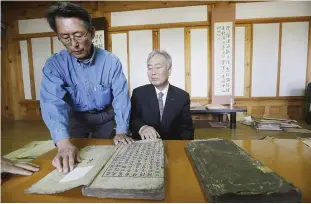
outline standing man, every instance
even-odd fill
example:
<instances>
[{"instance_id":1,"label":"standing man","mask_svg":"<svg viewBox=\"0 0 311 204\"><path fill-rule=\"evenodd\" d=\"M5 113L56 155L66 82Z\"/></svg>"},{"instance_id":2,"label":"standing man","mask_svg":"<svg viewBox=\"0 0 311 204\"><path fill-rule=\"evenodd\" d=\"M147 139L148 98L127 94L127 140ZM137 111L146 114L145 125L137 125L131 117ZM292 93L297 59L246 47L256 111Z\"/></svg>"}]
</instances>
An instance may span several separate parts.
<instances>
[{"instance_id":1,"label":"standing man","mask_svg":"<svg viewBox=\"0 0 311 204\"><path fill-rule=\"evenodd\" d=\"M120 61L117 57L105 50L97 48L91 43L95 35L95 29L92 25L90 16L86 10L75 4L64 2L58 2L49 8L46 15L47 20L50 26L66 49L54 55L47 60L43 69L43 76L40 97L40 102L43 119L50 131L53 140L58 148L58 152L52 163L58 171L66 173L72 170L75 162L80 160L77 148L70 142L69 138L87 138L90 133L96 138L114 138L115 143L121 142L126 144L134 142L131 138L127 137L129 123L130 105L127 81L122 71L122 66ZM114 135L114 118L116 122L116 135Z\"/></svg>"},{"instance_id":2,"label":"standing man","mask_svg":"<svg viewBox=\"0 0 311 204\"><path fill-rule=\"evenodd\" d=\"M139 87L133 90L131 101L131 118L130 127L134 138L141 139L151 139L160 138L164 140L177 140L181 139L190 140L194 138L194 133L193 124L190 111L190 98L188 93L181 89L169 84L168 78L172 70L172 60L170 55L164 51L153 51L148 55L147 64L148 70L147 72L149 80L151 84Z\"/></svg>"}]
</instances>

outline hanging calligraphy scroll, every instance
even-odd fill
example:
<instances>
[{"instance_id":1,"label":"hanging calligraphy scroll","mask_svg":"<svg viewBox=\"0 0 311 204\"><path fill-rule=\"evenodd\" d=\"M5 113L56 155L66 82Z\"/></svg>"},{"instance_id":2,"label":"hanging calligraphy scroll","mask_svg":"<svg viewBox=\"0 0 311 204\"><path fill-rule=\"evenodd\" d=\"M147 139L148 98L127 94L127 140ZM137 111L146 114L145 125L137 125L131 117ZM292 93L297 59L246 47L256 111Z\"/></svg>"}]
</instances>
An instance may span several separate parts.
<instances>
[{"instance_id":1,"label":"hanging calligraphy scroll","mask_svg":"<svg viewBox=\"0 0 311 204\"><path fill-rule=\"evenodd\" d=\"M103 49L105 49L105 31L103 30L101 31L96 31L95 36L93 40L93 44L97 47Z\"/></svg>"},{"instance_id":2,"label":"hanging calligraphy scroll","mask_svg":"<svg viewBox=\"0 0 311 204\"><path fill-rule=\"evenodd\" d=\"M96 32L95 31L95 36L93 40L93 44L97 47L103 49L107 48L106 44L107 42L107 23L105 17L102 17L98 18L92 18L92 24L95 28Z\"/></svg>"},{"instance_id":3,"label":"hanging calligraphy scroll","mask_svg":"<svg viewBox=\"0 0 311 204\"><path fill-rule=\"evenodd\" d=\"M228 96L232 95L232 84L233 86L232 79L232 22L222 22L220 23L215 23L214 26L214 80L215 78L213 89L214 87L214 96Z\"/></svg>"},{"instance_id":4,"label":"hanging calligraphy scroll","mask_svg":"<svg viewBox=\"0 0 311 204\"><path fill-rule=\"evenodd\" d=\"M234 44L235 30L234 26L235 16L235 7L229 4L227 5L221 5L221 7L217 7L212 9L211 22L212 28L211 32L212 40L212 104L230 104L230 102L234 103Z\"/></svg>"}]
</instances>

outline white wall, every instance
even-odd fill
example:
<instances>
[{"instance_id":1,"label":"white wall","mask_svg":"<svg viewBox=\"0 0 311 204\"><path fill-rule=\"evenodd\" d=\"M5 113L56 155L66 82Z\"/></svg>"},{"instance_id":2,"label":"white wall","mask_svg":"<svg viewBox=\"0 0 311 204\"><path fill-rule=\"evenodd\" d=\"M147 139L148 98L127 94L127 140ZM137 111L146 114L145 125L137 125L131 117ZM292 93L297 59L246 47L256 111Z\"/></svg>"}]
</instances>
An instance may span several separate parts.
<instances>
[{"instance_id":1,"label":"white wall","mask_svg":"<svg viewBox=\"0 0 311 204\"><path fill-rule=\"evenodd\" d=\"M279 31L279 23L273 23L269 24L253 24L253 44L252 77L252 85L251 89L252 97L272 97L276 96L277 81L278 59L278 53Z\"/></svg>"},{"instance_id":2,"label":"white wall","mask_svg":"<svg viewBox=\"0 0 311 204\"><path fill-rule=\"evenodd\" d=\"M184 41L184 28L172 28L168 29L161 29L160 32L160 49L163 50L167 51L171 56L172 60L172 71L169 80L171 84L184 90L185 90L185 62Z\"/></svg>"},{"instance_id":3,"label":"white wall","mask_svg":"<svg viewBox=\"0 0 311 204\"><path fill-rule=\"evenodd\" d=\"M49 37L45 37L43 38L32 38L31 40L32 46L33 66L34 74L35 86L36 100L40 100L40 92L42 77L42 69L46 61L51 55L51 48L50 39Z\"/></svg>"},{"instance_id":4,"label":"white wall","mask_svg":"<svg viewBox=\"0 0 311 204\"><path fill-rule=\"evenodd\" d=\"M137 87L150 83L147 76L147 58L149 54L152 50L152 30L144 30L142 31L130 31L129 34L129 51L130 67L130 93Z\"/></svg>"},{"instance_id":5,"label":"white wall","mask_svg":"<svg viewBox=\"0 0 311 204\"><path fill-rule=\"evenodd\" d=\"M307 66L308 35L309 24L308 22L295 22L291 23L283 23L282 28L282 41L281 58L280 81L280 96L303 96L305 93L306 76Z\"/></svg>"},{"instance_id":6,"label":"white wall","mask_svg":"<svg viewBox=\"0 0 311 204\"><path fill-rule=\"evenodd\" d=\"M120 60L122 64L123 71L127 80L129 79L129 75L127 57L128 59L127 46L127 33L120 33L116 34L112 34L111 36L112 42L112 53L114 53Z\"/></svg>"},{"instance_id":7,"label":"white wall","mask_svg":"<svg viewBox=\"0 0 311 204\"><path fill-rule=\"evenodd\" d=\"M23 81L24 91L25 99L32 99L31 92L30 75L29 68L28 51L27 41L25 40L21 41L20 42L21 60L22 73L23 77Z\"/></svg>"},{"instance_id":8,"label":"white wall","mask_svg":"<svg viewBox=\"0 0 311 204\"><path fill-rule=\"evenodd\" d=\"M191 97L208 97L209 93L209 71L208 73L210 62L209 64L208 55L209 53L208 48L209 38L208 33L208 29L206 28L202 28L200 29L191 29L190 32L190 52L191 58L190 56L191 66Z\"/></svg>"},{"instance_id":9,"label":"white wall","mask_svg":"<svg viewBox=\"0 0 311 204\"><path fill-rule=\"evenodd\" d=\"M132 11L114 12L111 13L111 27L124 26L128 26L139 25L150 24L173 23L183 22L202 21L207 21L207 6L190 6L186 7L164 8L158 9L136 10Z\"/></svg>"},{"instance_id":10,"label":"white wall","mask_svg":"<svg viewBox=\"0 0 311 204\"><path fill-rule=\"evenodd\" d=\"M273 2L261 2L241 3L237 3L236 6L236 19L243 19L264 18L288 17L308 16L311 16L311 2L309 1L275 1Z\"/></svg>"},{"instance_id":11,"label":"white wall","mask_svg":"<svg viewBox=\"0 0 311 204\"><path fill-rule=\"evenodd\" d=\"M49 32L53 32L53 31L49 26L49 25L45 19L44 18L40 18L40 19L19 20L18 21L19 34L39 33Z\"/></svg>"},{"instance_id":12,"label":"white wall","mask_svg":"<svg viewBox=\"0 0 311 204\"><path fill-rule=\"evenodd\" d=\"M245 84L244 80L245 64L244 66L245 58L245 27L236 27L235 30L235 96L244 96L244 84Z\"/></svg>"}]
</instances>

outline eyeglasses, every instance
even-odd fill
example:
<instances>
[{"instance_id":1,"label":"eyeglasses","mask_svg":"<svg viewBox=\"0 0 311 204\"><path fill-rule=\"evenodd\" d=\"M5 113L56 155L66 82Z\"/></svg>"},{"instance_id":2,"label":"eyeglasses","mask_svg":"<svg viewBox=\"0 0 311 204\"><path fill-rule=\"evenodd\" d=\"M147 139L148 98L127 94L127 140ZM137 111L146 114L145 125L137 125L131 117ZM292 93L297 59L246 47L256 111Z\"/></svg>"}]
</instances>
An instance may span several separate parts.
<instances>
[{"instance_id":1,"label":"eyeglasses","mask_svg":"<svg viewBox=\"0 0 311 204\"><path fill-rule=\"evenodd\" d=\"M88 30L85 34L81 34L81 33L76 34L71 37L70 35L65 35L69 37L60 37L60 36L57 38L65 44L70 44L72 39L73 39L77 42L83 42L81 41L85 40L86 37L89 32Z\"/></svg>"}]
</instances>

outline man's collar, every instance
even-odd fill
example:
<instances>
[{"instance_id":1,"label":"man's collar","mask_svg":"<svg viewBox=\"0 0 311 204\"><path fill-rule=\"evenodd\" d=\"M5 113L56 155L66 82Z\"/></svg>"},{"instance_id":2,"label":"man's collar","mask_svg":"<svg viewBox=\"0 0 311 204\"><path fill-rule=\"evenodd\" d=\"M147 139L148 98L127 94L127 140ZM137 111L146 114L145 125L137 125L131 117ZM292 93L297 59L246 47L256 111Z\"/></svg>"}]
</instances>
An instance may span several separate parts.
<instances>
[{"instance_id":1,"label":"man's collar","mask_svg":"<svg viewBox=\"0 0 311 204\"><path fill-rule=\"evenodd\" d=\"M92 55L91 58L83 60L80 60L76 58L77 62L81 62L85 64L91 63L90 64L94 61L92 60L94 60L97 49L96 46L95 47L93 43L92 45L92 49L91 47L92 51Z\"/></svg>"},{"instance_id":2,"label":"man's collar","mask_svg":"<svg viewBox=\"0 0 311 204\"><path fill-rule=\"evenodd\" d=\"M158 93L162 92L164 95L167 94L169 86L169 82L168 85L161 91L157 88L154 86L156 91L157 96L158 94Z\"/></svg>"}]
</instances>

